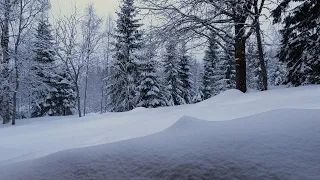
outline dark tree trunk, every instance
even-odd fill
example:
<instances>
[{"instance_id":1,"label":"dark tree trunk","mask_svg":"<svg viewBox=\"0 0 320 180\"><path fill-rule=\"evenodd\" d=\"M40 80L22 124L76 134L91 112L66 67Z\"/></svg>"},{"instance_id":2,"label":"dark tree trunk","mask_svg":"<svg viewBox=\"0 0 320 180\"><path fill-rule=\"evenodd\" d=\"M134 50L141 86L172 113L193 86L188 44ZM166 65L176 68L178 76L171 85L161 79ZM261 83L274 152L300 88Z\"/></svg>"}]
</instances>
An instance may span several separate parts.
<instances>
[{"instance_id":1,"label":"dark tree trunk","mask_svg":"<svg viewBox=\"0 0 320 180\"><path fill-rule=\"evenodd\" d=\"M87 97L88 80L89 66L87 63L86 70L85 85L84 99L83 110L83 116L87 115L86 114ZM88 57L87 62L89 59Z\"/></svg>"},{"instance_id":2,"label":"dark tree trunk","mask_svg":"<svg viewBox=\"0 0 320 180\"><path fill-rule=\"evenodd\" d=\"M256 21L255 28L257 41L258 51L259 59L261 70L262 84L263 85L261 90L264 91L268 89L268 82L267 71L264 56L263 48L262 43L261 32L259 20L259 11L257 6L254 7L256 13L255 20Z\"/></svg>"},{"instance_id":3,"label":"dark tree trunk","mask_svg":"<svg viewBox=\"0 0 320 180\"><path fill-rule=\"evenodd\" d=\"M235 1L233 5L234 5L233 14L233 18L235 30L235 49L236 71L236 88L241 91L245 93L247 91L246 78L246 50L245 52L246 46L246 40L249 36L246 33L246 22L251 10L253 1L244 1L240 0L242 1Z\"/></svg>"},{"instance_id":4,"label":"dark tree trunk","mask_svg":"<svg viewBox=\"0 0 320 180\"><path fill-rule=\"evenodd\" d=\"M17 94L19 87L19 74L18 67L19 66L15 65L15 89L13 97L13 108L12 121L12 125L15 125L17 116Z\"/></svg>"},{"instance_id":5,"label":"dark tree trunk","mask_svg":"<svg viewBox=\"0 0 320 180\"><path fill-rule=\"evenodd\" d=\"M76 91L77 95L76 96L77 100L77 104L78 108L76 109L78 109L78 113L79 117L82 117L81 110L81 106L80 93L79 86L80 85L76 84Z\"/></svg>"},{"instance_id":6,"label":"dark tree trunk","mask_svg":"<svg viewBox=\"0 0 320 180\"><path fill-rule=\"evenodd\" d=\"M107 101L108 101L107 99L108 95L107 88L108 84L109 70L109 51L107 54L106 61L105 74L105 78L102 79L102 91L101 108L101 113L106 112L107 112ZM109 50L109 44L108 45L108 52ZM108 43L109 43L109 39L108 38ZM104 98L104 103L103 101ZM104 75L104 72L103 73Z\"/></svg>"},{"instance_id":7,"label":"dark tree trunk","mask_svg":"<svg viewBox=\"0 0 320 180\"><path fill-rule=\"evenodd\" d=\"M22 0L20 0L20 8L18 33L17 38L15 44L14 52L15 72L15 87L13 95L13 106L12 121L12 125L15 125L17 113L17 95L19 88L19 72L18 55L18 50L21 38L22 31L23 27L22 28L23 18L23 4Z\"/></svg>"},{"instance_id":8,"label":"dark tree trunk","mask_svg":"<svg viewBox=\"0 0 320 180\"><path fill-rule=\"evenodd\" d=\"M100 108L100 112L102 115L103 111L103 106L104 92L104 83L103 83L102 84L101 91L101 95ZM102 81L103 82L103 79Z\"/></svg>"},{"instance_id":9,"label":"dark tree trunk","mask_svg":"<svg viewBox=\"0 0 320 180\"><path fill-rule=\"evenodd\" d=\"M245 93L247 91L246 80L246 65L245 46L246 38L244 37L245 35L245 31L244 22L239 22L235 24L235 35L236 33L235 42L235 50L236 70L236 88L241 91Z\"/></svg>"}]
</instances>

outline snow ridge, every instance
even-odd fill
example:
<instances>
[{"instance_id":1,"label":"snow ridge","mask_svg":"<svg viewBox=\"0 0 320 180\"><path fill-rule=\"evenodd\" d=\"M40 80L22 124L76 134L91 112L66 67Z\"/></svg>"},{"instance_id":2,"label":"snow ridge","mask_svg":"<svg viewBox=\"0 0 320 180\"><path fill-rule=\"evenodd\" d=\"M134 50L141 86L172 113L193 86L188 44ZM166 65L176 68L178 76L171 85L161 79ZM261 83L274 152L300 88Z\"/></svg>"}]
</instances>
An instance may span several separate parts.
<instances>
[{"instance_id":1,"label":"snow ridge","mask_svg":"<svg viewBox=\"0 0 320 180\"><path fill-rule=\"evenodd\" d=\"M15 180L22 179L45 180L84 180L91 179L95 180L104 179L146 179L150 180L161 179L228 179L251 180L257 179L268 180L272 179L287 180L316 180L320 178L320 135L319 131L320 121L320 110L286 109L280 109L266 112L251 116L234 120L219 122L211 122L185 116L164 131L149 136L108 144L59 152L42 158L10 165L0 168L0 174L6 179ZM19 170L19 174L14 173Z\"/></svg>"}]
</instances>

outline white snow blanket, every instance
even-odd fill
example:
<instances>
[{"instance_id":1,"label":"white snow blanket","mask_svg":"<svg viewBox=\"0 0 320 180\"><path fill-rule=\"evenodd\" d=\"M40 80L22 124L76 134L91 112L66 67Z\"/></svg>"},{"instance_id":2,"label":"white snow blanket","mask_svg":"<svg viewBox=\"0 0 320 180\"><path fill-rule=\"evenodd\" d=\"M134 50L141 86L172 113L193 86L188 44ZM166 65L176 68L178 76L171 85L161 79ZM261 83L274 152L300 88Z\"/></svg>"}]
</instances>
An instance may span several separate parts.
<instances>
[{"instance_id":1,"label":"white snow blanket","mask_svg":"<svg viewBox=\"0 0 320 180\"><path fill-rule=\"evenodd\" d=\"M151 110L139 108L127 113L109 113L101 115L91 115L84 118L68 117L61 119L57 117L21 120L16 127L7 126L1 126L0 131L0 179L7 180L26 179L39 180L54 179L83 180L92 179L96 180L105 179L239 179L247 180L258 179L319 180L320 174L320 86L309 86L305 87L272 90L265 92L254 92L243 94L235 90L228 91L209 100L193 105L153 109Z\"/></svg>"}]
</instances>

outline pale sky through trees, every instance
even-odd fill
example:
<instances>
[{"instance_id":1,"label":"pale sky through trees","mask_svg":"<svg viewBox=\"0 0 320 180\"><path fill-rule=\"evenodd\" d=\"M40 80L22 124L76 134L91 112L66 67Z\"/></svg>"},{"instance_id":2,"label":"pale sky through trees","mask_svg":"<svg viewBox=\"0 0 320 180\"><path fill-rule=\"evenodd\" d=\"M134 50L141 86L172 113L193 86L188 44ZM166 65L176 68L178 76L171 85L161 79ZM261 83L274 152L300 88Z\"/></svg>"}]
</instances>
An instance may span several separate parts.
<instances>
[{"instance_id":1,"label":"pale sky through trees","mask_svg":"<svg viewBox=\"0 0 320 180\"><path fill-rule=\"evenodd\" d=\"M53 18L58 18L62 15L67 15L74 11L74 6L76 6L79 14L83 14L85 8L89 3L93 3L95 8L98 15L104 19L106 19L108 15L111 15L113 19L117 19L117 15L115 13L119 8L121 0L51 0L51 14ZM268 19L264 18L266 17L261 17L260 22L262 23L261 27L264 32L264 42L271 43L269 42L274 40L275 39L270 36L272 36L276 35L274 33L275 29L271 29L269 28L274 28L278 29L278 25L270 26L271 22L271 19L269 19L270 14L267 9L264 9L264 13ZM203 58L203 51L201 50L192 50L189 52L193 55L192 56L199 60ZM143 24L148 24L149 20L145 19Z\"/></svg>"},{"instance_id":2,"label":"pale sky through trees","mask_svg":"<svg viewBox=\"0 0 320 180\"><path fill-rule=\"evenodd\" d=\"M75 6L76 5L79 11L79 13L83 13L83 11L87 4L92 3L93 3L99 16L104 17L105 17L109 14L113 15L114 17L114 12L118 9L119 5L119 0L51 0L51 4L52 8L51 10L54 17L58 17L60 14L60 12L64 14L67 14L73 11L73 6Z\"/></svg>"}]
</instances>

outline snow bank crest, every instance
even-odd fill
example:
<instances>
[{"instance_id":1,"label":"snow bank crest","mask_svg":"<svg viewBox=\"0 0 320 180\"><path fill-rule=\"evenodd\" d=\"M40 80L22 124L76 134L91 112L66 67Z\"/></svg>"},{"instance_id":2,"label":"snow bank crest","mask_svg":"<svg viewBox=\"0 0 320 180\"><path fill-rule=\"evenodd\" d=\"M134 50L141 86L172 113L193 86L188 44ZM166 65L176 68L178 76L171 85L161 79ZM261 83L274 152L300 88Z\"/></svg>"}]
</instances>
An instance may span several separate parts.
<instances>
[{"instance_id":1,"label":"snow bank crest","mask_svg":"<svg viewBox=\"0 0 320 180\"><path fill-rule=\"evenodd\" d=\"M198 103L199 104L200 104L217 103L222 101L231 100L232 100L241 96L245 95L246 94L240 91L235 89L230 89L232 90L228 90L221 93L213 97Z\"/></svg>"},{"instance_id":2,"label":"snow bank crest","mask_svg":"<svg viewBox=\"0 0 320 180\"><path fill-rule=\"evenodd\" d=\"M211 122L208 121L199 119L189 116L183 116L175 123L168 128L163 131L164 132L189 132L193 130L198 129L202 127L206 127L207 124Z\"/></svg>"}]
</instances>

